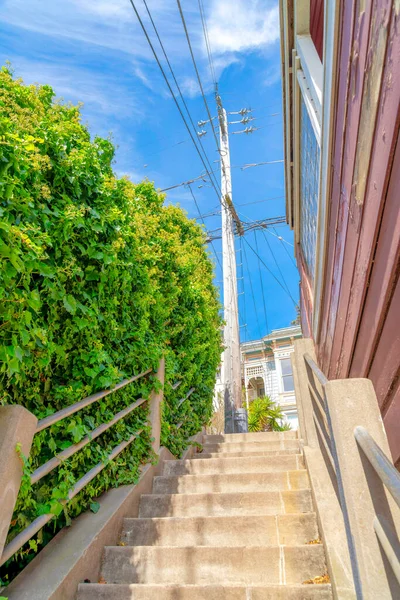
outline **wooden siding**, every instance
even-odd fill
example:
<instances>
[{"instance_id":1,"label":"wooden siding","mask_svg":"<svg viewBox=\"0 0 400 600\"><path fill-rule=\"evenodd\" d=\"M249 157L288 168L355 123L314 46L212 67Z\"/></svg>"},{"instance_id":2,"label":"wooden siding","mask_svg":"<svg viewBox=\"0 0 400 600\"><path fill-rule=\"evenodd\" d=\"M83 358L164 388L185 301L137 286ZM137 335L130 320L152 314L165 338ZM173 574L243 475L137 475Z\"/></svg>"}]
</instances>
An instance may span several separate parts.
<instances>
[{"instance_id":1,"label":"wooden siding","mask_svg":"<svg viewBox=\"0 0 400 600\"><path fill-rule=\"evenodd\" d=\"M323 46L324 24L324 0L310 0L310 34L313 41L316 49L321 61L323 61Z\"/></svg>"},{"instance_id":2,"label":"wooden siding","mask_svg":"<svg viewBox=\"0 0 400 600\"><path fill-rule=\"evenodd\" d=\"M373 0L369 2L345 0L342 5L340 54L338 71L336 127L333 157L327 256L321 317L321 325L317 348L319 362L328 378L369 377L374 384L388 433L394 460L400 459L400 285L399 281L400 249L400 144L397 144L400 118L400 80L398 73L400 62L400 14L398 1L389 0Z\"/></svg>"}]
</instances>

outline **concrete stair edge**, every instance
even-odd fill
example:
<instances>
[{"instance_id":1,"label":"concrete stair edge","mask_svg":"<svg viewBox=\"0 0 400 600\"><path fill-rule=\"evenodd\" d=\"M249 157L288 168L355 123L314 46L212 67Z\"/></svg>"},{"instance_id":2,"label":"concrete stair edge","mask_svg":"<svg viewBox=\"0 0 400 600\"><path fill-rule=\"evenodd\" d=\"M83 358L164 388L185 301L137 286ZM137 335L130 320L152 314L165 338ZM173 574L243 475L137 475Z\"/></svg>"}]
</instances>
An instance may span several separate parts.
<instances>
[{"instance_id":1,"label":"concrete stair edge","mask_svg":"<svg viewBox=\"0 0 400 600\"><path fill-rule=\"evenodd\" d=\"M79 585L77 600L315 600L331 600L331 588L330 584L312 585L272 585L260 587L256 586L206 585L202 586L194 585L132 584L111 584L85 583Z\"/></svg>"}]
</instances>

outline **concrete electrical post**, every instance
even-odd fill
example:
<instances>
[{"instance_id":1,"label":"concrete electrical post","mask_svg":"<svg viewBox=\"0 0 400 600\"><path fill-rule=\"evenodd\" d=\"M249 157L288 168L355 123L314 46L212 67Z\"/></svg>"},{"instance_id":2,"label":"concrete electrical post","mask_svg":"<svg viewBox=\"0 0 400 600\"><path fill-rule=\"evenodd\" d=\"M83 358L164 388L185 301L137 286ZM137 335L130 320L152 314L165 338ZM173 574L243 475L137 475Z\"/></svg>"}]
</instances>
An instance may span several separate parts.
<instances>
[{"instance_id":1,"label":"concrete electrical post","mask_svg":"<svg viewBox=\"0 0 400 600\"><path fill-rule=\"evenodd\" d=\"M220 136L221 174L221 198L222 232L223 278L224 304L224 318L225 322L224 333L223 374L225 417L225 433L247 432L247 412L242 407L241 372L240 339L239 332L238 300L236 259L234 235L234 219L240 225L240 221L237 217L232 201L232 192L230 159L227 116L225 110L222 106L219 96L217 96Z\"/></svg>"}]
</instances>

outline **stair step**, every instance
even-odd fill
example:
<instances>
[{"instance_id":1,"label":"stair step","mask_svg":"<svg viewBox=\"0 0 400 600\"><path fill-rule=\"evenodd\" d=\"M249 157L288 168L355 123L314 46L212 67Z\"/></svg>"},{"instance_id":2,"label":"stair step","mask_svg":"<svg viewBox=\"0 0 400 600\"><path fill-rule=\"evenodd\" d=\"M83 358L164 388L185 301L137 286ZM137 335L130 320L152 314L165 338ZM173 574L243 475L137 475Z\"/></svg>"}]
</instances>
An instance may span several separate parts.
<instances>
[{"instance_id":1,"label":"stair step","mask_svg":"<svg viewBox=\"0 0 400 600\"><path fill-rule=\"evenodd\" d=\"M262 545L303 545L319 537L315 512L302 514L271 516L260 515L252 516L228 517L140 518L125 518L121 540L126 545L151 546L218 546L227 545L231 546Z\"/></svg>"},{"instance_id":2,"label":"stair step","mask_svg":"<svg viewBox=\"0 0 400 600\"><path fill-rule=\"evenodd\" d=\"M204 436L204 443L211 443L234 442L236 443L241 442L262 442L279 440L298 439L297 431L286 431L284 432L270 432L248 433L224 434L212 434Z\"/></svg>"},{"instance_id":3,"label":"stair step","mask_svg":"<svg viewBox=\"0 0 400 600\"><path fill-rule=\"evenodd\" d=\"M250 600L331 600L331 585L274 585L262 587L252 587L220 585L206 585L202 586L190 585L179 586L175 585L141 585L135 584L127 585L107 584L79 584L77 600Z\"/></svg>"},{"instance_id":4,"label":"stair step","mask_svg":"<svg viewBox=\"0 0 400 600\"><path fill-rule=\"evenodd\" d=\"M194 455L192 459L219 458L230 458L251 457L256 456L260 457L269 456L296 455L300 455L299 448L292 448L294 449L274 450L269 450L239 451L225 452L221 451L209 452L208 450Z\"/></svg>"},{"instance_id":5,"label":"stair step","mask_svg":"<svg viewBox=\"0 0 400 600\"><path fill-rule=\"evenodd\" d=\"M171 476L191 474L225 474L248 473L260 473L300 469L304 467L303 457L300 455L286 455L282 456L276 456L236 458L221 458L205 459L177 460L165 461L163 472L164 476Z\"/></svg>"},{"instance_id":6,"label":"stair step","mask_svg":"<svg viewBox=\"0 0 400 600\"><path fill-rule=\"evenodd\" d=\"M233 442L223 442L221 443L205 441L203 445L203 451L208 453L215 452L222 452L227 453L239 451L244 452L263 451L296 449L298 452L300 448L300 443L298 439L285 439L273 439L269 441Z\"/></svg>"},{"instance_id":7,"label":"stair step","mask_svg":"<svg viewBox=\"0 0 400 600\"><path fill-rule=\"evenodd\" d=\"M296 491L246 492L242 493L176 494L169 495L165 494L154 494L142 495L139 506L139 518L154 517L170 517L225 516L264 515L294 513L308 513L313 511L310 489Z\"/></svg>"},{"instance_id":8,"label":"stair step","mask_svg":"<svg viewBox=\"0 0 400 600\"><path fill-rule=\"evenodd\" d=\"M113 546L105 547L104 558L101 574L105 581L109 583L125 584L129 583L168 584L200 584L220 583L222 578L225 584L259 585L278 584L299 584L306 580L323 575L326 571L324 551L322 545L306 545L304 546L263 546L231 547L227 546L217 547L187 547Z\"/></svg>"},{"instance_id":9,"label":"stair step","mask_svg":"<svg viewBox=\"0 0 400 600\"><path fill-rule=\"evenodd\" d=\"M307 489L309 485L308 475L306 470L295 470L293 471L278 471L267 473L250 473L218 474L218 473L195 475L167 476L156 476L153 480L153 493L158 494L186 494L205 493L254 492Z\"/></svg>"}]
</instances>

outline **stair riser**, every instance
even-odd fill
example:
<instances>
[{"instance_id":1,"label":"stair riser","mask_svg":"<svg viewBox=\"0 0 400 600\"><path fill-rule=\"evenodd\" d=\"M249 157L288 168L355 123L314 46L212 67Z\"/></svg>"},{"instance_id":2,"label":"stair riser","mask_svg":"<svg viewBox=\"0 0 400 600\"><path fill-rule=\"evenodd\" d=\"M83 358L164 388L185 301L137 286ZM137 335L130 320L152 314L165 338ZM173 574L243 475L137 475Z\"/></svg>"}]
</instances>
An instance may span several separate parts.
<instances>
[{"instance_id":1,"label":"stair riser","mask_svg":"<svg viewBox=\"0 0 400 600\"><path fill-rule=\"evenodd\" d=\"M220 547L216 548L198 547L193 548L123 547L105 547L102 575L106 582L122 584L130 583L161 584L175 584L178 580L180 584L218 584L223 580L224 584L261 585L292 583L298 584L308 579L324 574L326 570L323 548L318 545L292 547Z\"/></svg>"},{"instance_id":2,"label":"stair riser","mask_svg":"<svg viewBox=\"0 0 400 600\"><path fill-rule=\"evenodd\" d=\"M80 584L77 600L250 600L332 600L330 585L289 586L271 586L260 588L253 587L213 586L190 586L124 585Z\"/></svg>"},{"instance_id":3,"label":"stair riser","mask_svg":"<svg viewBox=\"0 0 400 600\"><path fill-rule=\"evenodd\" d=\"M204 443L220 443L227 442L231 443L246 442L262 442L293 439L298 439L297 431L289 431L285 432L264 432L258 433L228 434L204 435Z\"/></svg>"},{"instance_id":4,"label":"stair riser","mask_svg":"<svg viewBox=\"0 0 400 600\"><path fill-rule=\"evenodd\" d=\"M142 496L139 508L139 518L166 517L189 517L265 515L301 513L308 513L313 511L310 490L297 491L269 492L260 493L192 494L158 495L154 494Z\"/></svg>"},{"instance_id":5,"label":"stair riser","mask_svg":"<svg viewBox=\"0 0 400 600\"><path fill-rule=\"evenodd\" d=\"M308 476L306 470L296 471L261 473L237 474L228 474L222 475L218 474L200 475L166 476L159 476L154 478L153 483L153 492L157 494L179 494L212 493L254 492L308 489L309 485Z\"/></svg>"},{"instance_id":6,"label":"stair riser","mask_svg":"<svg viewBox=\"0 0 400 600\"><path fill-rule=\"evenodd\" d=\"M299 440L293 439L283 440L278 440L266 442L259 442L215 443L204 443L202 447L204 452L222 452L226 453L240 451L246 452L261 451L286 450L290 450L294 449L299 450L300 447Z\"/></svg>"},{"instance_id":7,"label":"stair riser","mask_svg":"<svg viewBox=\"0 0 400 600\"><path fill-rule=\"evenodd\" d=\"M201 459L218 458L222 459L229 458L261 457L271 456L294 455L299 454L299 449L292 449L281 450L257 451L248 451L224 452L220 451L212 452L203 452L193 456L193 459Z\"/></svg>"},{"instance_id":8,"label":"stair riser","mask_svg":"<svg viewBox=\"0 0 400 600\"><path fill-rule=\"evenodd\" d=\"M165 461L163 473L166 476L174 476L190 474L208 474L269 473L279 471L292 470L304 468L304 464L303 457L298 455L287 455L285 456L277 456L238 458L208 459Z\"/></svg>"},{"instance_id":9,"label":"stair riser","mask_svg":"<svg viewBox=\"0 0 400 600\"><path fill-rule=\"evenodd\" d=\"M276 545L280 544L289 545L298 545L305 544L319 537L315 514L311 513L303 515L257 516L237 517L233 519L229 517L166 519L125 519L121 540L125 545L148 546L185 546L189 547L198 546L219 546Z\"/></svg>"}]
</instances>

